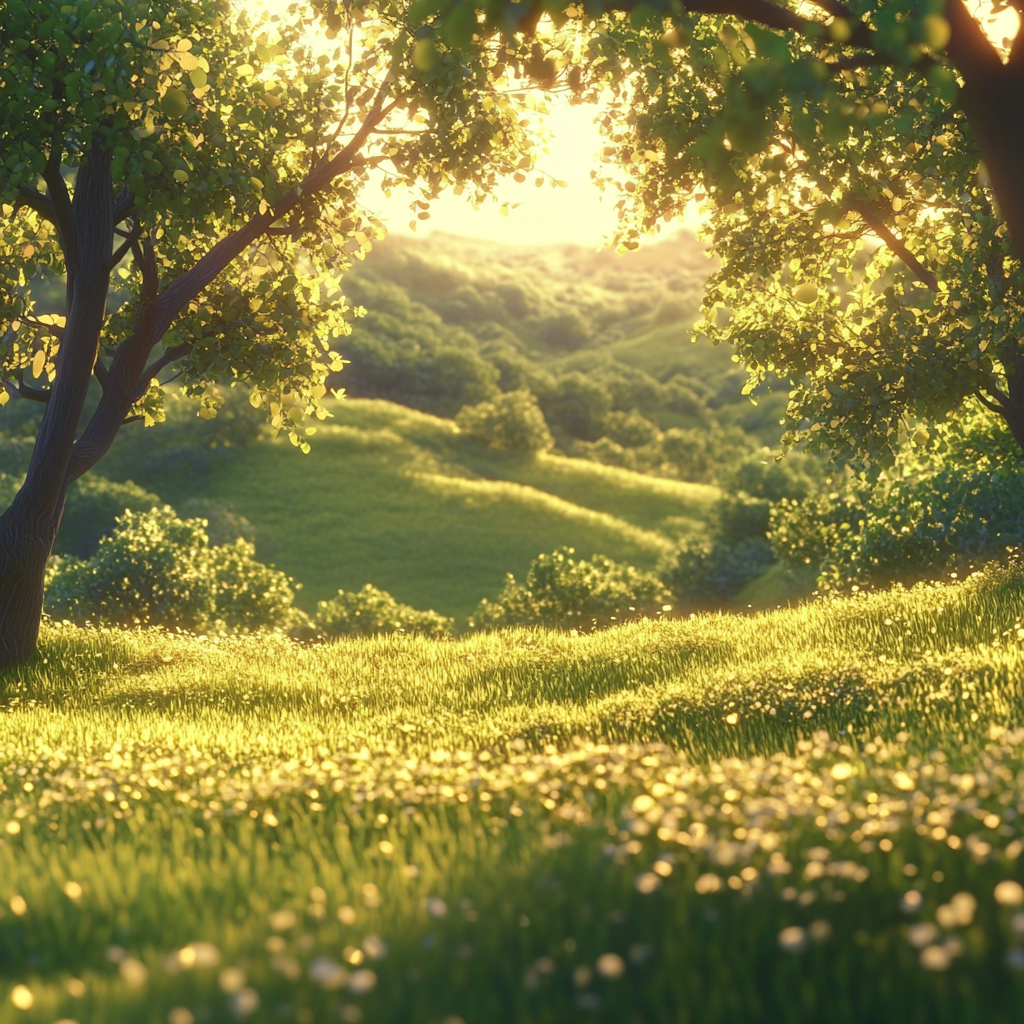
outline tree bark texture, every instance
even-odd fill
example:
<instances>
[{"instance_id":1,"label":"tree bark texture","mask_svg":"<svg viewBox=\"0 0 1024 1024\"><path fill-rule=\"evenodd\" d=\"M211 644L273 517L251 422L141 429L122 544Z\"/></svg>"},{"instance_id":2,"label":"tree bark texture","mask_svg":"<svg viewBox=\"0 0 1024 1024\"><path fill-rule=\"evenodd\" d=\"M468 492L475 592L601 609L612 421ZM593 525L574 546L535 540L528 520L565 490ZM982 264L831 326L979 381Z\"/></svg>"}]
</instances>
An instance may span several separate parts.
<instances>
[{"instance_id":1,"label":"tree bark texture","mask_svg":"<svg viewBox=\"0 0 1024 1024\"><path fill-rule=\"evenodd\" d=\"M45 567L61 520L68 483L68 467L95 362L106 308L114 227L114 200L110 172L110 154L96 143L78 173L73 200L69 198L58 168L46 177L67 262L67 318L56 362L56 372L24 483L9 509L0 518L0 666L12 665L30 656L35 650L41 618Z\"/></svg>"}]
</instances>

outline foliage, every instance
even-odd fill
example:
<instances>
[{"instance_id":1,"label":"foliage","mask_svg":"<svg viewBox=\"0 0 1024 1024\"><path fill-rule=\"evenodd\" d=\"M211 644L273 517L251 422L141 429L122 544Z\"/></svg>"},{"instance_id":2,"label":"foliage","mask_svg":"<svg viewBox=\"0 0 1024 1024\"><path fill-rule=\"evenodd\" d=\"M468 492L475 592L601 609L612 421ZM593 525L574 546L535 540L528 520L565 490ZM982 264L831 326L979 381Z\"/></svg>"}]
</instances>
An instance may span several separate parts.
<instances>
[{"instance_id":1,"label":"foliage","mask_svg":"<svg viewBox=\"0 0 1024 1024\"><path fill-rule=\"evenodd\" d=\"M503 590L494 602L482 600L472 623L483 629L522 624L581 629L598 628L637 617L656 616L670 610L668 593L656 576L597 554L589 561L573 559L574 549L568 547L538 556L530 565L524 583L518 584L510 573Z\"/></svg>"},{"instance_id":2,"label":"foliage","mask_svg":"<svg viewBox=\"0 0 1024 1024\"><path fill-rule=\"evenodd\" d=\"M6 205L3 370L11 377L31 368L35 377L54 379L58 339L32 315L31 295L22 287L42 268L59 278L66 255L36 182L62 163L70 172L108 153L113 193L126 198L132 244L121 248L135 259L118 269L119 288L132 296L104 327L103 352L142 342L134 332L138 304L157 276L167 284L154 298L160 310L175 300L165 362L177 362L187 391L211 417L218 405L208 386L226 374L243 382L272 421L304 449L308 444L302 418L319 413L326 373L341 366L328 341L345 330L346 309L337 280L354 253L363 257L382 228L362 212L357 198L372 165L388 161L384 185L409 184L422 211L441 188L457 184L481 199L500 174L533 162L517 103L490 75L494 52L450 53L426 71L414 63L415 37L405 24L403 8L366 5L345 9L344 33L333 51L320 55L304 41L312 13L298 6L287 14L230 9L227 4L100 4L66 16L49 0L21 0L7 8L2 42L8 86L0 113L5 150L14 152L0 179ZM199 298L188 273L218 239L237 255ZM150 391L141 406L149 422L160 417L159 388ZM319 151L324 139L341 136L349 146ZM247 222L252 237L234 233ZM62 145L52 148L58 124Z\"/></svg>"},{"instance_id":3,"label":"foliage","mask_svg":"<svg viewBox=\"0 0 1024 1024\"><path fill-rule=\"evenodd\" d=\"M205 531L211 547L217 547L233 544L240 539L255 545L256 539L256 529L247 518L233 511L229 502L201 497L194 497L186 500L176 509L182 518L200 518L206 521Z\"/></svg>"},{"instance_id":4,"label":"foliage","mask_svg":"<svg viewBox=\"0 0 1024 1024\"><path fill-rule=\"evenodd\" d=\"M120 483L97 476L88 476L76 482L69 488L61 525L54 548L56 554L87 558L94 554L101 538L113 531L117 518L126 511L142 513L162 505L159 497L129 481Z\"/></svg>"},{"instance_id":5,"label":"foliage","mask_svg":"<svg viewBox=\"0 0 1024 1024\"><path fill-rule=\"evenodd\" d=\"M802 453L790 451L783 459L773 458L768 450L764 449L761 453L745 455L719 472L719 478L726 489L732 492L743 492L753 497L775 502L784 498L799 499L821 489L824 482L819 464Z\"/></svg>"},{"instance_id":6,"label":"foliage","mask_svg":"<svg viewBox=\"0 0 1024 1024\"><path fill-rule=\"evenodd\" d=\"M336 382L352 395L373 398L388 398L408 406L441 415L452 416L464 405L477 403L488 398L496 391L497 371L480 356L475 339L456 328L446 326L438 315L423 305L410 300L407 293L395 283L357 278L346 287L353 298L368 307L367 315L356 322L344 346L347 366Z\"/></svg>"},{"instance_id":7,"label":"foliage","mask_svg":"<svg viewBox=\"0 0 1024 1024\"><path fill-rule=\"evenodd\" d=\"M455 420L462 432L494 450L534 454L551 448L554 442L544 417L534 397L527 391L512 391L478 405L464 407Z\"/></svg>"},{"instance_id":8,"label":"foliage","mask_svg":"<svg viewBox=\"0 0 1024 1024\"><path fill-rule=\"evenodd\" d=\"M91 559L68 558L56 560L47 573L46 608L52 616L80 622L88 620L124 626L155 624L174 629L251 631L286 628L292 624L294 591L287 576L254 560L255 546L241 539L233 544L210 548L203 519L180 520L168 505L145 513L126 512L117 518L117 530L101 539Z\"/></svg>"},{"instance_id":9,"label":"foliage","mask_svg":"<svg viewBox=\"0 0 1024 1024\"><path fill-rule=\"evenodd\" d=\"M337 596L331 600L318 602L315 623L317 629L326 636L368 636L393 633L413 633L436 638L450 635L455 621L431 610L420 611L398 602L388 593L367 583L359 592L339 590Z\"/></svg>"},{"instance_id":10,"label":"foliage","mask_svg":"<svg viewBox=\"0 0 1024 1024\"><path fill-rule=\"evenodd\" d=\"M972 404L964 413L945 422L877 482L854 478L838 491L809 495L800 500L783 500L773 507L770 537L777 556L790 566L805 566L819 574L819 584L826 588L919 579L984 558L1001 557L1024 540L1024 530L1017 515L1006 512L1020 507L1024 486L1017 446L1008 429L995 414Z\"/></svg>"},{"instance_id":11,"label":"foliage","mask_svg":"<svg viewBox=\"0 0 1024 1024\"><path fill-rule=\"evenodd\" d=\"M958 467L904 480L887 481L849 496L815 495L798 502L783 501L773 509L771 529L772 545L778 556L792 565L805 564L819 568L821 585L828 587L918 579L986 557L996 557L1024 542L1024 526L1018 516L1006 513L1024 501L1024 473L1011 469L970 473Z\"/></svg>"},{"instance_id":12,"label":"foliage","mask_svg":"<svg viewBox=\"0 0 1024 1024\"><path fill-rule=\"evenodd\" d=\"M0 676L7 709L0 719L0 777L2 1022L83 1018L80 980L93 1013L108 1024L199 1017L271 1021L279 1005L306 1009L316 1022L361 1015L366 1024L438 1020L453 1012L470 1021L677 1019L682 1012L706 1024L756 1021L1013 1022L1019 1013L1021 986L1015 881L1021 882L1023 736L1005 723L1021 720L1023 585L1019 571L991 572L963 583L820 602L771 614L641 622L584 636L524 628L447 643L403 635L304 647L281 638L189 638L154 630L124 632L45 625L39 658Z\"/></svg>"},{"instance_id":13,"label":"foliage","mask_svg":"<svg viewBox=\"0 0 1024 1024\"><path fill-rule=\"evenodd\" d=\"M757 410L740 393L745 376L726 355L703 342L692 354L679 351L680 328L659 327L658 307L668 295L693 314L707 265L702 247L686 236L622 257L570 249L521 251L510 247L442 236L435 239L388 239L347 277L346 292L368 310L339 345L350 364L330 381L358 397L380 397L443 415L452 415L459 406L491 399L495 382L502 392L529 390L539 402L562 452L644 472L692 480L713 480L708 465L777 439L779 407L773 396L762 396ZM572 355L552 344L546 333L551 322L586 321L589 334ZM670 431L694 431L684 447L704 454L688 456ZM668 454L662 452L662 435L668 435Z\"/></svg>"},{"instance_id":14,"label":"foliage","mask_svg":"<svg viewBox=\"0 0 1024 1024\"><path fill-rule=\"evenodd\" d=\"M663 433L652 445L637 450L633 459L627 459L625 463L635 462L638 469L646 462L651 467L659 467L662 473L679 479L700 482L719 482L733 465L756 449L756 442L737 427L720 425L712 421L705 429L673 427Z\"/></svg>"},{"instance_id":15,"label":"foliage","mask_svg":"<svg viewBox=\"0 0 1024 1024\"><path fill-rule=\"evenodd\" d=\"M764 573L776 559L770 544L763 537L746 539L731 544L716 540L704 543L683 545L663 567L660 576L673 595L673 599L681 610L713 610L733 607L739 594L746 586Z\"/></svg>"},{"instance_id":16,"label":"foliage","mask_svg":"<svg viewBox=\"0 0 1024 1024\"><path fill-rule=\"evenodd\" d=\"M714 527L707 541L686 541L660 565L660 575L681 608L688 609L712 609L732 606L744 587L765 572L776 559L767 538L771 505L766 499L752 497L741 491L726 494L715 503L711 518Z\"/></svg>"},{"instance_id":17,"label":"foliage","mask_svg":"<svg viewBox=\"0 0 1024 1024\"><path fill-rule=\"evenodd\" d=\"M786 444L802 442L858 466L889 465L908 437L905 420L936 421L974 395L982 397L1010 423L1019 444L1024 444L1024 411L1011 380L1024 368L1021 350L1020 255L1024 232L1019 163L1013 148L1020 128L999 90L1019 87L1022 73L1010 55L1013 39L990 40L982 26L1006 8L995 2L970 9L959 0L934 5L888 0L801 10L774 3L700 2L680 7L615 0L562 12L554 2L522 6L503 0L474 0L483 20L543 87L571 90L578 102L594 102L606 137L598 179L617 200L620 246L629 250L696 199L710 220L707 236L722 265L705 290L704 317L694 331L734 343L751 372L751 388L770 375L784 379L791 391ZM464 37L464 4L444 3L434 29L450 40ZM547 10L553 27L536 20Z\"/></svg>"}]
</instances>

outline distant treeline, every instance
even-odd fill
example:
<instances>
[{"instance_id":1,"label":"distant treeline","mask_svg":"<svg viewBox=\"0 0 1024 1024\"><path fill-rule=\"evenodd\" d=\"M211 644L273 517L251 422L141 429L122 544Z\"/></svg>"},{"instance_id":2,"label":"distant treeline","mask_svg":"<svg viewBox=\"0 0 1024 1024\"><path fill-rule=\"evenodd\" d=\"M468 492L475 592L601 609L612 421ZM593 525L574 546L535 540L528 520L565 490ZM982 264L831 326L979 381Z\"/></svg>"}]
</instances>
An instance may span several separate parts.
<instances>
[{"instance_id":1,"label":"distant treeline","mask_svg":"<svg viewBox=\"0 0 1024 1024\"><path fill-rule=\"evenodd\" d=\"M769 395L755 408L741 393L745 375L725 350L690 345L688 326L696 311L709 265L699 244L688 236L625 258L577 249L526 251L435 236L432 240L389 239L345 279L346 294L367 313L338 344L349 363L332 383L355 397L382 398L448 418L503 392L528 391L534 396L560 451L615 465L695 481L714 481L717 468L778 439L782 396Z\"/></svg>"}]
</instances>

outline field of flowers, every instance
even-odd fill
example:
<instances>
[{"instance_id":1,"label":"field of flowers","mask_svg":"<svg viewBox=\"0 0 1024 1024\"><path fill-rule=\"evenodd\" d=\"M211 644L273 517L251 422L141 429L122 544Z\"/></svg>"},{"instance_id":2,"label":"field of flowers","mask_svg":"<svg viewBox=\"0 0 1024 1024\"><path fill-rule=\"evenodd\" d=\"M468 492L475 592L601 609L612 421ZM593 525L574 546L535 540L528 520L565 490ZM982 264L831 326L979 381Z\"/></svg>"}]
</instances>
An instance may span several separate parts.
<instances>
[{"instance_id":1,"label":"field of flowers","mask_svg":"<svg viewBox=\"0 0 1024 1024\"><path fill-rule=\"evenodd\" d=\"M305 646L278 638L202 638L49 626L36 661L0 677L0 1024L198 1024L231 1020L405 1024L563 1024L567 1022L1007 1022L1020 1020L1024 984L1024 571L991 567L960 582L837 599L750 617L712 615L634 624L586 636L521 629L447 642L404 637Z\"/></svg>"}]
</instances>

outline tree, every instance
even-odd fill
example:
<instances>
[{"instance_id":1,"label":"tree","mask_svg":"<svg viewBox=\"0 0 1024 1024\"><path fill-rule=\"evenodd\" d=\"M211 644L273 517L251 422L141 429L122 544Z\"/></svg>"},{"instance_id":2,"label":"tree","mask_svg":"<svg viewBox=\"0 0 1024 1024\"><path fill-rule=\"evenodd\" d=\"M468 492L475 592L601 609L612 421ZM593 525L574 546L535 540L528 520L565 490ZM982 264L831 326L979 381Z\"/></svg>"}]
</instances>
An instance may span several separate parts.
<instances>
[{"instance_id":1,"label":"tree","mask_svg":"<svg viewBox=\"0 0 1024 1024\"><path fill-rule=\"evenodd\" d=\"M802 441L860 466L892 464L901 442L929 443L920 421L951 415L970 396L998 413L1024 448L1024 342L1021 337L1021 258L1024 248L1024 35L994 43L960 0L814 0L817 11L765 0L695 0L686 4L608 0L601 7L536 3L521 13L505 0L480 3L489 27L516 40L515 55L540 83L571 90L577 101L604 102L604 187L617 191L622 224L618 240L625 249L696 197L710 217L709 235L722 267L708 284L699 332L736 344L751 370L750 389L771 373L791 386L788 443ZM466 34L465 3L442 6L435 31L450 41ZM537 25L547 6L558 29ZM1002 0L993 0L992 13L1008 10Z\"/></svg>"},{"instance_id":2,"label":"tree","mask_svg":"<svg viewBox=\"0 0 1024 1024\"><path fill-rule=\"evenodd\" d=\"M161 420L161 373L178 378L208 419L216 414L216 380L250 388L252 401L304 451L323 409L326 375L343 365L330 340L345 331L348 313L338 281L352 258L362 258L383 228L358 205L360 190L375 176L384 188L413 185L413 208L425 219L431 198L449 184L481 201L500 175L531 167L531 139L518 100L496 84L497 46L441 53L423 46L406 24L403 3L354 3L328 18L326 33L312 11L296 4L289 15L235 11L223 0L6 0L0 25L0 356L1 404L13 395L46 403L24 485L0 520L0 665L15 663L33 653L39 627L45 565L60 522L68 485L96 466L125 422ZM32 297L41 275L66 280L67 316L41 316ZM81 424L92 377L100 394L91 416Z\"/></svg>"}]
</instances>

